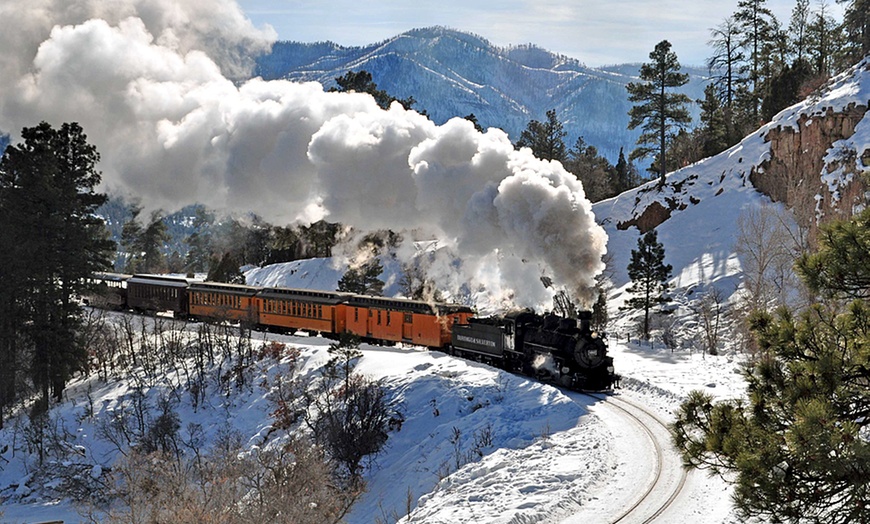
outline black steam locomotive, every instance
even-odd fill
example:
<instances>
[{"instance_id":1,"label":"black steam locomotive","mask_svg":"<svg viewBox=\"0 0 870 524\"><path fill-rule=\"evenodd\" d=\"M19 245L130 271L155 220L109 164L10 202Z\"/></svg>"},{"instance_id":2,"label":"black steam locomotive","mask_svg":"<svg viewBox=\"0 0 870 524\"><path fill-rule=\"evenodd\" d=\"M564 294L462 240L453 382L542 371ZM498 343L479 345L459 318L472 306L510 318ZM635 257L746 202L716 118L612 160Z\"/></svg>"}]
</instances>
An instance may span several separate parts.
<instances>
[{"instance_id":1,"label":"black steam locomotive","mask_svg":"<svg viewBox=\"0 0 870 524\"><path fill-rule=\"evenodd\" d=\"M553 315L541 316L527 310L523 310L496 317L480 318L470 318L467 324L454 324L452 332L452 351L457 355L482 361L513 371L533 376L542 381L558 384L572 389L601 390L610 388L617 380L614 370L612 357L608 356L605 341L590 329L591 312L581 312L578 319L564 318Z\"/></svg>"}]
</instances>

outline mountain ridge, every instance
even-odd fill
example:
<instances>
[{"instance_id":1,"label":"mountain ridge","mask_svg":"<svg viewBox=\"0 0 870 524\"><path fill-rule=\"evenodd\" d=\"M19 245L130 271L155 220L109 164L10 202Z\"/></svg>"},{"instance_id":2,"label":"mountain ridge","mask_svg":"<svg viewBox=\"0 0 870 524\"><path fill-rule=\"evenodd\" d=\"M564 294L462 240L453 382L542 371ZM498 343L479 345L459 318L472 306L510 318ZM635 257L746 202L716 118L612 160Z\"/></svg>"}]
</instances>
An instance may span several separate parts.
<instances>
[{"instance_id":1,"label":"mountain ridge","mask_svg":"<svg viewBox=\"0 0 870 524\"><path fill-rule=\"evenodd\" d=\"M325 88L334 87L336 78L351 70L367 70L381 89L399 98L414 97L420 110L426 110L432 120L440 124L453 117L461 117L473 113L483 127L496 127L505 130L514 141L531 120L544 120L546 111L554 109L566 132L566 144L572 147L579 136L614 162L620 149L632 150L641 131L628 131L628 111L631 107L624 85L637 79L636 74L640 64L619 64L602 68L592 68L571 57L553 53L532 44L503 47L495 46L483 37L438 26L410 30L392 38L364 46L345 47L333 42L304 43L288 41L274 43L271 53L258 58L254 75L262 78L320 82ZM702 98L707 72L697 68L683 68L692 78L684 90L693 100ZM692 115L696 120L700 109L693 103Z\"/></svg>"}]
</instances>

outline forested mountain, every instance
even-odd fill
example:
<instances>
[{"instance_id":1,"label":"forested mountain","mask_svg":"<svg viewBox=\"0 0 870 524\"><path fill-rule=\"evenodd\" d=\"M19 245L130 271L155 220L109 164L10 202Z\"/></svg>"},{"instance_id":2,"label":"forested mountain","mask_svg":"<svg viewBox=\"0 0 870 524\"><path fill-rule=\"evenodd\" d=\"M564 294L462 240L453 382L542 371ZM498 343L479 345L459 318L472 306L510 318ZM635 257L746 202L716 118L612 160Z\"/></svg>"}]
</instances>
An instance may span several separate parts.
<instances>
[{"instance_id":1,"label":"forested mountain","mask_svg":"<svg viewBox=\"0 0 870 524\"><path fill-rule=\"evenodd\" d=\"M453 117L474 114L483 127L497 127L505 130L514 141L531 120L544 120L546 111L554 108L567 133L567 142L573 143L579 135L612 161L616 161L620 147L633 148L640 131L627 130L630 105L625 86L636 79L639 64L591 68L572 58L556 54L532 45L502 48L493 45L482 37L441 27L410 30L388 40L362 47L345 47L329 42L312 43L282 42L275 43L270 54L260 57L255 74L266 79L284 78L296 81L318 81L326 88L335 86L335 79L350 71L367 70L381 89L398 98L413 97L417 102L414 109L425 110L434 121L440 124ZM691 79L683 91L693 100L703 99L707 69L684 67ZM693 103L692 113L696 122L700 110Z\"/></svg>"}]
</instances>

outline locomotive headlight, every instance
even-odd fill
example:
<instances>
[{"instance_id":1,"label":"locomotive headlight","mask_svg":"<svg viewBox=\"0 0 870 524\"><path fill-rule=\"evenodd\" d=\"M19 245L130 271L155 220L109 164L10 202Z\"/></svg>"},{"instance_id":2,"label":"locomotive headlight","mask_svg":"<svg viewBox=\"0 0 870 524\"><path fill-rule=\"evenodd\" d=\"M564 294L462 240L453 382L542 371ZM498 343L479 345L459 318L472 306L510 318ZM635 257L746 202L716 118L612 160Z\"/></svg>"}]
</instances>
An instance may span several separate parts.
<instances>
[{"instance_id":1,"label":"locomotive headlight","mask_svg":"<svg viewBox=\"0 0 870 524\"><path fill-rule=\"evenodd\" d=\"M608 373L613 373L614 371L614 367L612 366L607 366L607 368L606 368Z\"/></svg>"},{"instance_id":2,"label":"locomotive headlight","mask_svg":"<svg viewBox=\"0 0 870 524\"><path fill-rule=\"evenodd\" d=\"M563 367L561 370L562 374L568 374L570 372L570 368L566 367Z\"/></svg>"},{"instance_id":3,"label":"locomotive headlight","mask_svg":"<svg viewBox=\"0 0 870 524\"><path fill-rule=\"evenodd\" d=\"M596 332L592 332L590 336L591 338L595 339L599 338L599 334Z\"/></svg>"}]
</instances>

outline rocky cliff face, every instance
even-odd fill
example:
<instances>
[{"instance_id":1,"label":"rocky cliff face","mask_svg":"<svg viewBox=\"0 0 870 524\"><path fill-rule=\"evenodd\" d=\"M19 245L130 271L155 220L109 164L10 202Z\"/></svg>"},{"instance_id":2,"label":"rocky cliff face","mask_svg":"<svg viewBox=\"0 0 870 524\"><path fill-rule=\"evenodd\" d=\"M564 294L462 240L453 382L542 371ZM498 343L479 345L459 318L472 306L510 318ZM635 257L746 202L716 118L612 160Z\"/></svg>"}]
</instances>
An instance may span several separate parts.
<instances>
[{"instance_id":1,"label":"rocky cliff face","mask_svg":"<svg viewBox=\"0 0 870 524\"><path fill-rule=\"evenodd\" d=\"M778 126L770 130L765 138L770 145L770 157L750 172L750 180L755 187L775 201L783 203L794 210L797 218L802 225L811 227L817 223L831 219L851 216L856 206L864 204L867 187L861 176L861 167L870 168L870 149L860 150L837 148L837 143L853 137L857 127L867 113L868 106L851 103L839 112L827 107L823 113L810 116L803 114L799 116L795 126ZM833 159L829 153L839 149L839 156Z\"/></svg>"}]
</instances>

